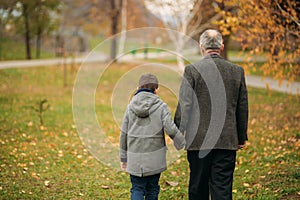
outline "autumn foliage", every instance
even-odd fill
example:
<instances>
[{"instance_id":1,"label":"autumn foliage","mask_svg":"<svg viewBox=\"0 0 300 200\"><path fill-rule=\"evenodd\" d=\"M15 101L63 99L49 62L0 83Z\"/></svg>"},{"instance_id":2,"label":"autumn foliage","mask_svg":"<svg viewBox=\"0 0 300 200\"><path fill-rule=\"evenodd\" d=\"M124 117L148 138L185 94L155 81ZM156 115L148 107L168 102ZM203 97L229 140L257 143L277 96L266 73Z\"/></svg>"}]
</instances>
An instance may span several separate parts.
<instances>
[{"instance_id":1,"label":"autumn foliage","mask_svg":"<svg viewBox=\"0 0 300 200\"><path fill-rule=\"evenodd\" d=\"M267 60L261 67L261 69L264 73L264 75L272 75L274 78L279 80L286 79L293 81L296 77L300 75L300 63L299 58L300 50L299 46L300 42L299 32L300 34L300 27L299 14L300 2L295 0L241 0L230 0L226 1L222 0L217 0L229 7L235 7L234 11L221 11L225 19L218 22L218 23L223 34L225 35L234 34L233 38L242 44L243 50L249 51L248 58L259 55L260 56L264 56Z\"/></svg>"}]
</instances>

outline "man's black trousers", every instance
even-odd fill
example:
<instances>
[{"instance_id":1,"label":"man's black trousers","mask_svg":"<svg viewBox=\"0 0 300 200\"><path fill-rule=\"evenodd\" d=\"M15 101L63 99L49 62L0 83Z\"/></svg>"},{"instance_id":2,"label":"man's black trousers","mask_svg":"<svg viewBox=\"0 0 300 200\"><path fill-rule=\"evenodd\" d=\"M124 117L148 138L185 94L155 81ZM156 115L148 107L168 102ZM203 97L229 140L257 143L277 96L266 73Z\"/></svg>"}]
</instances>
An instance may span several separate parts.
<instances>
[{"instance_id":1,"label":"man's black trousers","mask_svg":"<svg viewBox=\"0 0 300 200\"><path fill-rule=\"evenodd\" d=\"M190 169L189 194L189 200L209 200L209 193L211 196L211 200L232 200L232 191L233 175L235 167L236 155L236 151L232 150L223 150L216 149L212 150L192 151L187 151L187 155L189 163ZM204 158L203 155L207 155Z\"/></svg>"}]
</instances>

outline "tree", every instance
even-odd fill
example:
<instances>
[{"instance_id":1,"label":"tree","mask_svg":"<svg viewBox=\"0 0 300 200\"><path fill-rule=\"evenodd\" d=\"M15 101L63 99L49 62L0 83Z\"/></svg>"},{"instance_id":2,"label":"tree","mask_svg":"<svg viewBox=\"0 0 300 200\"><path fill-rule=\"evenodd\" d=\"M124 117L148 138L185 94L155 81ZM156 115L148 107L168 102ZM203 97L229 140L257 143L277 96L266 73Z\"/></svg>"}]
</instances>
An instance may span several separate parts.
<instances>
[{"instance_id":1,"label":"tree","mask_svg":"<svg viewBox=\"0 0 300 200\"><path fill-rule=\"evenodd\" d=\"M157 0L145 0L146 7L160 17L164 23L165 27L171 29L178 31L181 34L175 34L175 31L170 31L169 34L170 38L176 46L176 52L178 53L177 60L178 65L179 69L184 70L184 63L183 58L178 54L181 54L182 50L188 39L190 37L193 37L200 33L206 29L212 27L214 22L223 16L219 13L214 11L215 4L208 0L167 0L163 1ZM188 35L189 37L183 37Z\"/></svg>"},{"instance_id":2,"label":"tree","mask_svg":"<svg viewBox=\"0 0 300 200\"><path fill-rule=\"evenodd\" d=\"M243 50L249 50L249 56L259 55L263 55L268 59L260 68L264 73L264 75L273 75L275 79L282 80L285 78L293 81L295 77L300 75L299 59L300 51L299 44L300 46L300 23L299 19L300 7L300 0L263 0L259 1L255 0L230 0L225 3L238 6L238 12L234 14L227 12L223 12L225 20L220 22L223 34L235 33L234 39L238 41L242 44Z\"/></svg>"},{"instance_id":3,"label":"tree","mask_svg":"<svg viewBox=\"0 0 300 200\"><path fill-rule=\"evenodd\" d=\"M37 36L37 57L39 57L41 44L41 38L44 33L48 31L51 23L51 12L56 10L60 3L60 0L46 0L48 1L40 0L13 0L8 3L1 5L6 5L6 9L10 11L10 17L14 19L14 24L16 28L20 33L24 35L24 39L26 48L26 59L32 59L31 52L31 46L30 42L32 37Z\"/></svg>"},{"instance_id":4,"label":"tree","mask_svg":"<svg viewBox=\"0 0 300 200\"><path fill-rule=\"evenodd\" d=\"M15 7L16 5L16 10L19 10L21 13L21 17L23 21L24 27L24 33L26 49L26 57L27 59L31 59L31 50L30 41L31 37L30 20L30 16L33 11L34 5L33 1L27 0L23 0L21 1L17 1Z\"/></svg>"},{"instance_id":5,"label":"tree","mask_svg":"<svg viewBox=\"0 0 300 200\"><path fill-rule=\"evenodd\" d=\"M113 36L117 34L118 32L118 26L121 10L122 0L110 0L110 11L109 13L111 21L111 35ZM113 60L116 58L117 50L117 42L115 37L112 38L110 53L110 59Z\"/></svg>"},{"instance_id":6,"label":"tree","mask_svg":"<svg viewBox=\"0 0 300 200\"><path fill-rule=\"evenodd\" d=\"M51 13L53 16L53 12L59 11L58 10L58 8L60 4L60 0L46 0L48 1L40 0L36 0L35 3L33 13L32 15L34 20L33 22L34 24L34 33L36 36L36 58L40 58L40 53L42 42L42 35L53 30L53 23L51 19Z\"/></svg>"},{"instance_id":7,"label":"tree","mask_svg":"<svg viewBox=\"0 0 300 200\"><path fill-rule=\"evenodd\" d=\"M14 0L9 1L5 0L0 0L0 61L2 58L2 40L4 36L4 31L5 27L8 23L10 19L11 13L13 9L13 5L15 4Z\"/></svg>"},{"instance_id":8,"label":"tree","mask_svg":"<svg viewBox=\"0 0 300 200\"><path fill-rule=\"evenodd\" d=\"M110 22L109 35L114 36L119 32L118 28L121 15L122 5L122 0L112 0L108 1L102 0L95 0L92 2L92 6L90 10L90 19L94 21L105 21L107 18ZM117 52L117 41L115 37L113 37L111 41L110 55L110 59L113 60L116 58ZM103 14L99 15L100 11Z\"/></svg>"},{"instance_id":9,"label":"tree","mask_svg":"<svg viewBox=\"0 0 300 200\"><path fill-rule=\"evenodd\" d=\"M119 55L121 55L124 51L124 47L126 38L127 22L127 0L122 0L122 4L121 15L122 15L121 20L122 20L121 27L121 34L119 48Z\"/></svg>"}]
</instances>

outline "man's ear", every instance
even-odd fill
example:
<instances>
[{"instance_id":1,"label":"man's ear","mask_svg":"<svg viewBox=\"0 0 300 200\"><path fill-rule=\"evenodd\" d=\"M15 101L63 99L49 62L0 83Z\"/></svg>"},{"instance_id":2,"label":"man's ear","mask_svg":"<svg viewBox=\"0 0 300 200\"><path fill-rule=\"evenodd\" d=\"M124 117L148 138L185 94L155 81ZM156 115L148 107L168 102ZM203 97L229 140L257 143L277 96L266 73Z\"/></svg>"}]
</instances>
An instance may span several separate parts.
<instances>
[{"instance_id":1,"label":"man's ear","mask_svg":"<svg viewBox=\"0 0 300 200\"><path fill-rule=\"evenodd\" d=\"M200 47L200 51L202 55L203 56L204 56L205 50L202 45L201 43L199 46Z\"/></svg>"},{"instance_id":2,"label":"man's ear","mask_svg":"<svg viewBox=\"0 0 300 200\"><path fill-rule=\"evenodd\" d=\"M220 49L221 52L223 52L224 48L224 44L223 43Z\"/></svg>"},{"instance_id":3,"label":"man's ear","mask_svg":"<svg viewBox=\"0 0 300 200\"><path fill-rule=\"evenodd\" d=\"M199 46L201 50L205 50L202 44L199 44Z\"/></svg>"}]
</instances>

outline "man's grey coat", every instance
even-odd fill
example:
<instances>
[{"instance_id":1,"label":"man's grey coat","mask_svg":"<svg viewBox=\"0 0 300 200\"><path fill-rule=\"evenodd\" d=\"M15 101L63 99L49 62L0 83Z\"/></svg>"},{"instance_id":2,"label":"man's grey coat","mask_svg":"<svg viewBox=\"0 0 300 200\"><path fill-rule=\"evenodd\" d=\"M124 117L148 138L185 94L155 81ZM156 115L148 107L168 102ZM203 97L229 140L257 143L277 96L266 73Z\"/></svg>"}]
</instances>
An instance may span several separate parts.
<instances>
[{"instance_id":1,"label":"man's grey coat","mask_svg":"<svg viewBox=\"0 0 300 200\"><path fill-rule=\"evenodd\" d=\"M216 54L206 56L198 62L186 66L183 79L181 85L179 97L179 101L175 116L175 124L179 127L182 132L186 131L186 150L213 149L220 149L237 150L239 144L243 144L248 139L247 135L248 113L248 103L247 90L245 82L244 69L224 59Z\"/></svg>"}]
</instances>

